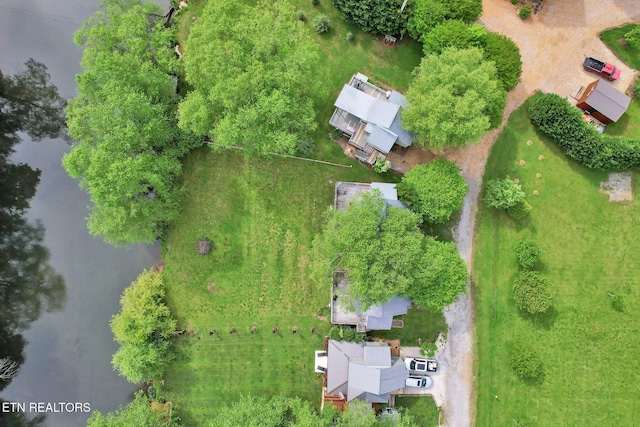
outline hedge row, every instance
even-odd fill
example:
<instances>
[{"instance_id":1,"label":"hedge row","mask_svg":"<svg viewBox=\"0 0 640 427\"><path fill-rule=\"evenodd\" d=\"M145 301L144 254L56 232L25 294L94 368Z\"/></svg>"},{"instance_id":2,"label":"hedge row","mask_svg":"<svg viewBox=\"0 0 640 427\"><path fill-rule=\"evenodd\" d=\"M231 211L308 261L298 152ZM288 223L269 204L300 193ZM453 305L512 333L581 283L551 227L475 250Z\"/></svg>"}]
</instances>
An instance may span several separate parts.
<instances>
[{"instance_id":1,"label":"hedge row","mask_svg":"<svg viewBox=\"0 0 640 427\"><path fill-rule=\"evenodd\" d=\"M559 95L538 93L533 98L533 102L528 111L532 122L540 131L555 141L568 157L589 168L603 170L619 170L640 169L640 140L600 134L595 128L584 120L580 111Z\"/></svg>"}]
</instances>

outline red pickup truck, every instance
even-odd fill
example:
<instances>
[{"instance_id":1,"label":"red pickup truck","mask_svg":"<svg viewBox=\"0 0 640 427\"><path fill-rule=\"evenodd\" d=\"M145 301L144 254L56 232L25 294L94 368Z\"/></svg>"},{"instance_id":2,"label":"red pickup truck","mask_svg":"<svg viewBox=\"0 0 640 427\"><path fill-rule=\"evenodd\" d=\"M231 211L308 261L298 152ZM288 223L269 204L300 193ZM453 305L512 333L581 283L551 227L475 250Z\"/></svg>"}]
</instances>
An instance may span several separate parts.
<instances>
[{"instance_id":1,"label":"red pickup truck","mask_svg":"<svg viewBox=\"0 0 640 427\"><path fill-rule=\"evenodd\" d=\"M611 81L616 80L620 77L621 70L611 64L607 63L601 61L591 57L587 57L584 61L583 66L585 70L599 74L601 76L606 78Z\"/></svg>"}]
</instances>

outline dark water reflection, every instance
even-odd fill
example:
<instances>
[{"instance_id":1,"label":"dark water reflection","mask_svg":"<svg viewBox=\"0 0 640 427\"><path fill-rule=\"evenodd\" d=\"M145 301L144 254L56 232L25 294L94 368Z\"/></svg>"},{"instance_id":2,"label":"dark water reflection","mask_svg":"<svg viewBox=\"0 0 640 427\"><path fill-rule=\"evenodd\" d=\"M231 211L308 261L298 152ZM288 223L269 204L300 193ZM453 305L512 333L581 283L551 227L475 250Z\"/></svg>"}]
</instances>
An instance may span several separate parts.
<instances>
[{"instance_id":1,"label":"dark water reflection","mask_svg":"<svg viewBox=\"0 0 640 427\"><path fill-rule=\"evenodd\" d=\"M59 311L41 314L22 335L26 341L24 362L19 373L0 394L0 400L29 403L88 402L93 410L109 411L126 402L135 388L114 372L110 363L111 357L117 348L108 325L111 316L118 311L120 293L144 269L156 264L159 259L159 247L138 245L127 249L116 249L89 235L86 228L88 197L61 167L61 156L70 149L63 140L31 141L27 135L21 135L23 142L16 146L12 161L25 163L42 171L37 191L27 215L31 224L40 219L45 231L43 242L50 254L49 265L64 281L65 299L58 298ZM61 95L68 98L75 95L75 74L80 72L81 53L72 42L72 34L97 8L99 0L3 0L0 16L0 69L6 74L15 74L30 57L45 64ZM90 413L49 413L43 425L56 427L83 426ZM7 335L7 340L0 345L20 346L20 339Z\"/></svg>"}]
</instances>

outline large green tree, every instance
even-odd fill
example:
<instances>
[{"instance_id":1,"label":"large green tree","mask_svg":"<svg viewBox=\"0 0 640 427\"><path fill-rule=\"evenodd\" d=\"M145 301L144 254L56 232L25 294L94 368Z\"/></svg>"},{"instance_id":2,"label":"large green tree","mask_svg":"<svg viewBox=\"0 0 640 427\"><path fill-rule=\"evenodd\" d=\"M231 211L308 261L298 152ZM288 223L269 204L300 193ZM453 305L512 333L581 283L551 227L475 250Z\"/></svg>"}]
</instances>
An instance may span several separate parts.
<instances>
[{"instance_id":1,"label":"large green tree","mask_svg":"<svg viewBox=\"0 0 640 427\"><path fill-rule=\"evenodd\" d=\"M386 205L377 192L363 194L343 211L338 211L332 208L327 211L327 222L317 243L321 258L325 261L327 269L331 271L341 269L345 270L350 282L348 292L350 301L359 301L361 309L365 309L373 304L387 301L396 295L414 298L418 304L440 309L453 301L466 285L466 268L455 248L425 237L418 227L422 217L406 209ZM463 266L464 274L460 276L459 265Z\"/></svg>"},{"instance_id":2,"label":"large green tree","mask_svg":"<svg viewBox=\"0 0 640 427\"><path fill-rule=\"evenodd\" d=\"M475 21L480 17L482 10L482 0L458 0L454 1L446 0L415 0L412 12L408 19L407 26L409 33L414 39L419 40L428 33L436 26L446 20L458 20L467 23Z\"/></svg>"},{"instance_id":3,"label":"large green tree","mask_svg":"<svg viewBox=\"0 0 640 427\"><path fill-rule=\"evenodd\" d=\"M401 111L404 127L415 133L417 145L438 150L447 147L465 145L477 142L484 133L500 124L505 103L506 95L496 75L496 70L493 63L484 59L482 50L475 48L461 50L454 48L447 48L439 55L429 55L422 59L420 66L415 71L416 75L407 92L406 96L411 105Z\"/></svg>"},{"instance_id":4,"label":"large green tree","mask_svg":"<svg viewBox=\"0 0 640 427\"><path fill-rule=\"evenodd\" d=\"M296 17L291 5L282 0L272 2L262 1L255 6L248 6L239 2L209 1L191 29L189 41L184 53L184 61L187 80L194 88L179 105L179 123L181 128L210 137L214 148L219 150L239 145L251 153L265 154L272 152L291 154L316 126L313 102L309 95L314 87L314 79L310 78L317 58L317 48L313 40Z\"/></svg>"},{"instance_id":5,"label":"large green tree","mask_svg":"<svg viewBox=\"0 0 640 427\"><path fill-rule=\"evenodd\" d=\"M397 185L400 198L416 212L420 214L426 222L434 224L446 222L453 214L462 208L463 200L468 188L466 183L460 174L460 169L453 163L443 158L427 164L417 165L404 175L401 183Z\"/></svg>"},{"instance_id":6,"label":"large green tree","mask_svg":"<svg viewBox=\"0 0 640 427\"><path fill-rule=\"evenodd\" d=\"M121 346L113 358L113 366L130 381L136 383L153 377L162 375L165 365L173 356L169 344L175 330L176 322L164 301L165 289L164 281L161 273L152 270L143 272L134 283L125 290L121 299L121 311L111 320L111 328L114 334L114 338Z\"/></svg>"},{"instance_id":7,"label":"large green tree","mask_svg":"<svg viewBox=\"0 0 640 427\"><path fill-rule=\"evenodd\" d=\"M493 32L487 32L485 38L484 49L486 58L495 63L497 75L504 89L508 92L515 88L520 79L522 72L522 64L520 52L518 47L511 39L504 35Z\"/></svg>"},{"instance_id":8,"label":"large green tree","mask_svg":"<svg viewBox=\"0 0 640 427\"><path fill-rule=\"evenodd\" d=\"M98 411L94 411L92 415L87 422L87 427L167 427L179 427L180 425L171 415L171 411L164 411L153 408L143 391L137 391L133 401L127 405L105 415Z\"/></svg>"},{"instance_id":9,"label":"large green tree","mask_svg":"<svg viewBox=\"0 0 640 427\"><path fill-rule=\"evenodd\" d=\"M105 0L101 5L102 9L89 19L75 35L75 43L85 49L81 64L85 71L77 77L79 95L68 103L67 120L70 136L77 142L63 160L66 170L90 193L93 204L88 221L89 230L94 235L104 236L105 240L115 245L122 245L133 242L151 242L163 234L164 226L178 214L181 192L175 182L181 170L180 158L196 144L195 140L179 131L175 125L176 106L173 73L177 72L178 64L174 51L170 50L173 33L162 25L162 7L154 3L131 0Z\"/></svg>"}]
</instances>

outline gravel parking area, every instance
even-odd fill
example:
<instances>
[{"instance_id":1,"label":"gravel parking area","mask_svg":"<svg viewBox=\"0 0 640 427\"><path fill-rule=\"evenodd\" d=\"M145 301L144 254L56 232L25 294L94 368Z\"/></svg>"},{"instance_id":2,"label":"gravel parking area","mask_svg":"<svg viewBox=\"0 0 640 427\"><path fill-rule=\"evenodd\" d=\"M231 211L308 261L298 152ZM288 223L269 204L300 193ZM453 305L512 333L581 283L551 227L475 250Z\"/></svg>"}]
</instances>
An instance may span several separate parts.
<instances>
[{"instance_id":1,"label":"gravel parking area","mask_svg":"<svg viewBox=\"0 0 640 427\"><path fill-rule=\"evenodd\" d=\"M508 95L504 120L535 91L553 92L568 98L576 85L585 86L599 77L582 69L583 57L592 56L620 67L622 71L620 80L611 84L623 92L629 88L635 77L636 72L625 65L599 40L598 35L601 31L627 23L640 21L640 7L637 0L546 0L540 13L524 21L518 17L516 8L508 0L483 0L483 13L480 22L490 30L502 33L513 39L520 48L523 64L523 73L520 84ZM473 299L468 291L444 311L449 330L446 343L436 355L441 364L441 386L434 395L437 404L442 407L442 425L452 427L467 427L475 424L475 405L473 364L475 331ZM445 156L462 168L462 173L469 186L470 190L466 197L460 222L454 234L457 246L466 262L471 269L473 247L473 235L480 188L486 162L492 146L503 129L503 125L485 136L480 143L462 150L445 150Z\"/></svg>"}]
</instances>

